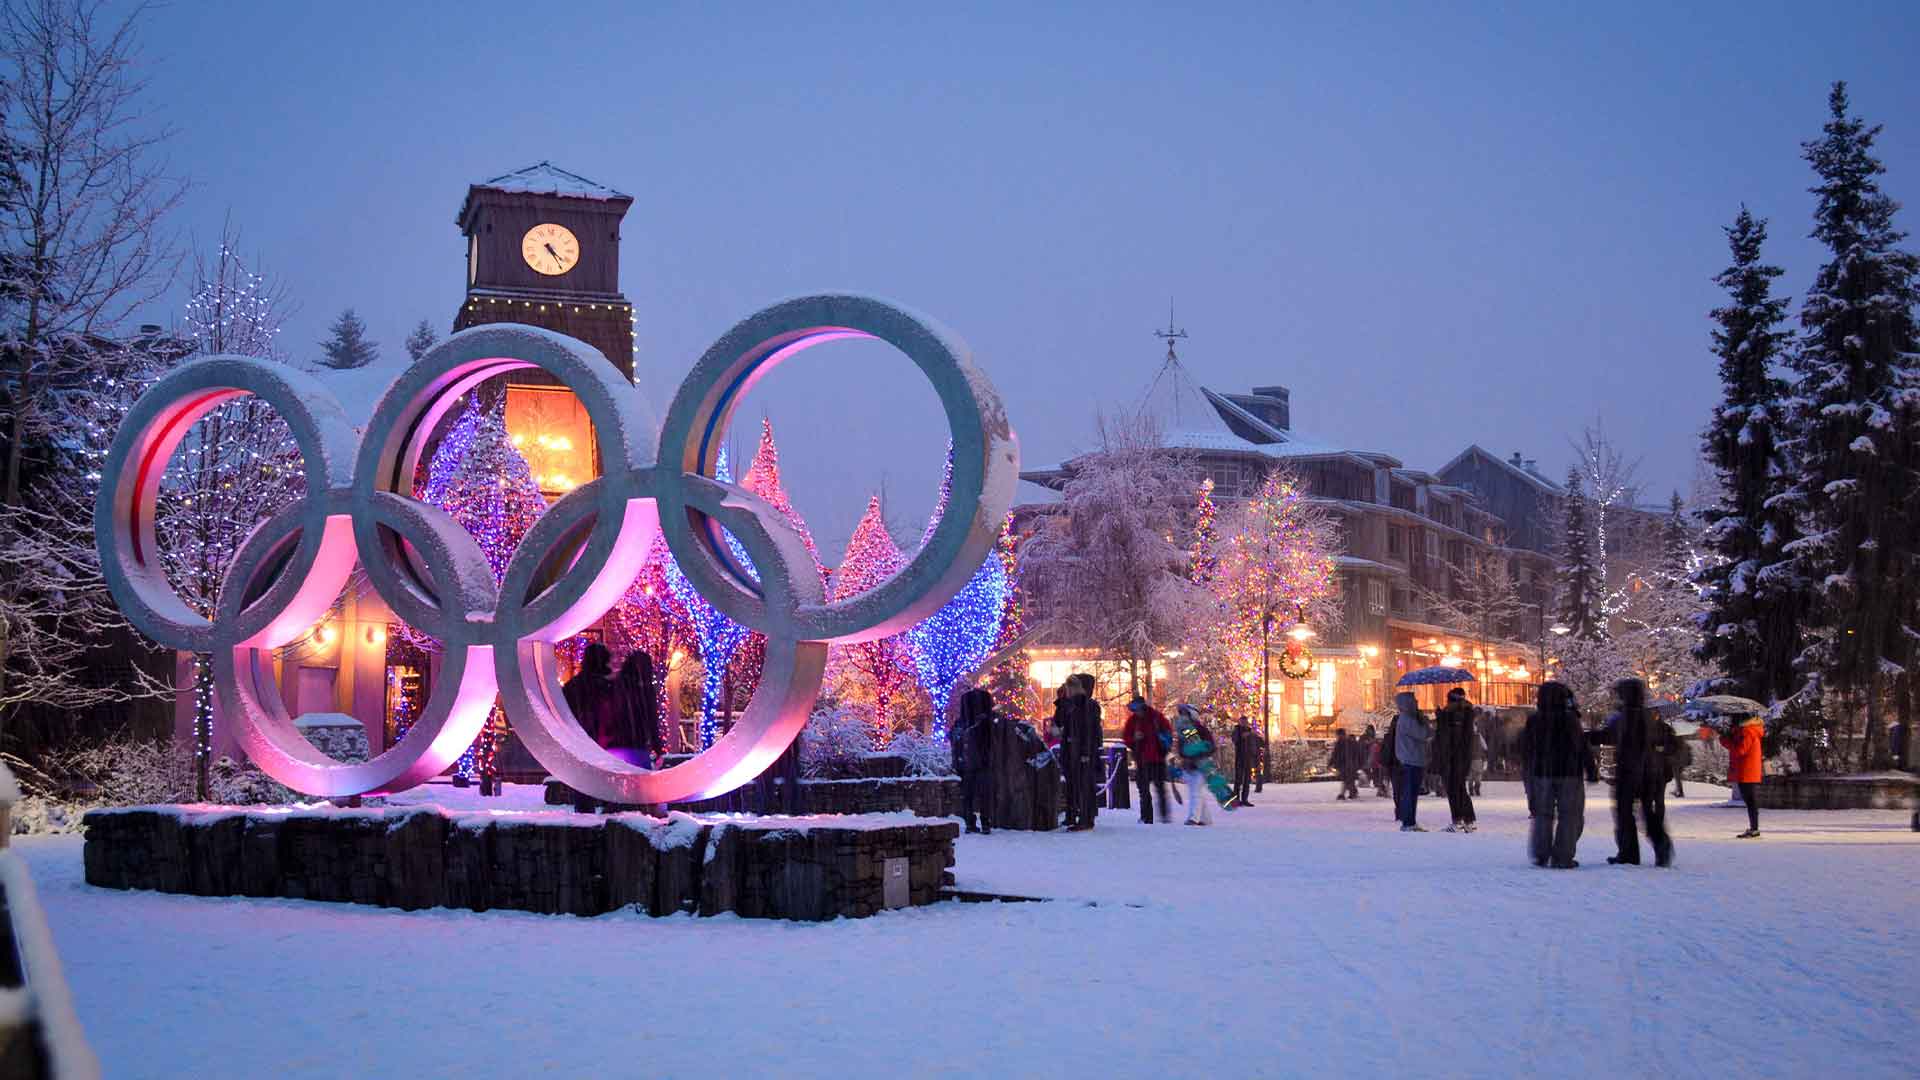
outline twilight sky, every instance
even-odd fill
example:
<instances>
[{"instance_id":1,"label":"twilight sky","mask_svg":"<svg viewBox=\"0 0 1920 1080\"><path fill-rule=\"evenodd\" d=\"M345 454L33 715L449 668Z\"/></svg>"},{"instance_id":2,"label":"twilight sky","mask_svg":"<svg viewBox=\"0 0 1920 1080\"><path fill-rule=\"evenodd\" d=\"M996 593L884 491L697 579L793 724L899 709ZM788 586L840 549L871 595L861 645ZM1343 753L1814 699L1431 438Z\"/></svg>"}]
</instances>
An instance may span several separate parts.
<instances>
[{"instance_id":1,"label":"twilight sky","mask_svg":"<svg viewBox=\"0 0 1920 1080\"><path fill-rule=\"evenodd\" d=\"M834 287L878 293L937 317L968 341L1006 399L1031 467L1087 448L1094 407L1136 402L1157 368L1170 296L1190 337L1181 354L1198 380L1217 389L1290 385L1296 431L1435 469L1472 441L1564 470L1570 438L1597 415L1641 466L1653 499L1692 482L1696 434L1717 392L1706 317L1726 255L1721 229L1743 200L1773 222L1772 254L1798 297L1817 263L1800 141L1817 136L1831 79L1848 79L1857 113L1881 123L1889 193L1920 200L1920 4L1668 4L1300 5L981 5L934 13L919 5L749 5L483 2L292 5L198 0L152 11L144 35L154 111L179 129L169 156L194 183L178 225L204 248L230 212L250 254L286 282L300 306L284 337L288 350L309 357L336 312L357 307L389 355L421 317L446 331L464 293L464 247L453 218L469 183L544 159L636 196L623 228L622 289L637 307L640 371L661 410L690 362L732 323L774 299ZM934 398L904 360L871 343L819 347L763 381L743 407L735 441L746 446L763 413L775 422L790 488L832 564L872 490L884 487L903 541L931 508L946 436Z\"/></svg>"}]
</instances>

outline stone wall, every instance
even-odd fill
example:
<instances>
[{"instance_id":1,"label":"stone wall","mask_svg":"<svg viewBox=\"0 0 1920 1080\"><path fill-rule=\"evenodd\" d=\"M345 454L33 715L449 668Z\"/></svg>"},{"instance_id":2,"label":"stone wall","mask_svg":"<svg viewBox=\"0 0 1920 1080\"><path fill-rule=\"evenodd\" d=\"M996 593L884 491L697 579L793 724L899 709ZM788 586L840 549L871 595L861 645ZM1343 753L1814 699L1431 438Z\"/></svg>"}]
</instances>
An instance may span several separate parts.
<instances>
[{"instance_id":1,"label":"stone wall","mask_svg":"<svg viewBox=\"0 0 1920 1080\"><path fill-rule=\"evenodd\" d=\"M813 920L872 915L887 905L885 872L891 859L907 878L906 904L919 905L939 900L942 875L952 864L957 825L900 819L852 821L797 817L741 822L624 814L601 817L567 814L450 814L437 808L271 811L218 808L144 807L90 812L86 817L85 876L89 884L211 896L287 897L414 909L434 907L594 915L634 905L655 916L683 912Z\"/></svg>"},{"instance_id":2,"label":"stone wall","mask_svg":"<svg viewBox=\"0 0 1920 1080\"><path fill-rule=\"evenodd\" d=\"M1920 807L1920 778L1896 773L1886 773L1859 777L1806 775L1768 777L1758 788L1758 803L1761 809L1795 810L1906 809Z\"/></svg>"}]
</instances>

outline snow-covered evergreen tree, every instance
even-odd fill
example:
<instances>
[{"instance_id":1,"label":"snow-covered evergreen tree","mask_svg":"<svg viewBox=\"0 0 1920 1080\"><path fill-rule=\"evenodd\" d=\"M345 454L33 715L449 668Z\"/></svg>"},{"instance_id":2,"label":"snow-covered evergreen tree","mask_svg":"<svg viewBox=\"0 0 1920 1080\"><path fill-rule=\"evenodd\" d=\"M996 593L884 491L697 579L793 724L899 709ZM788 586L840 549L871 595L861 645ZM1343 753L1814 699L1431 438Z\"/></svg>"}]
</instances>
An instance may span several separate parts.
<instances>
[{"instance_id":1,"label":"snow-covered evergreen tree","mask_svg":"<svg viewBox=\"0 0 1920 1080\"><path fill-rule=\"evenodd\" d=\"M328 339L320 343L323 354L322 362L325 366L340 369L362 368L378 358L378 349L367 336L365 324L352 308L346 308L330 327Z\"/></svg>"},{"instance_id":2,"label":"snow-covered evergreen tree","mask_svg":"<svg viewBox=\"0 0 1920 1080\"><path fill-rule=\"evenodd\" d=\"M410 358L416 362L438 342L438 334L427 320L422 319L408 335L404 342L404 347Z\"/></svg>"},{"instance_id":3,"label":"snow-covered evergreen tree","mask_svg":"<svg viewBox=\"0 0 1920 1080\"><path fill-rule=\"evenodd\" d=\"M1571 637L1581 640L1595 640L1605 636L1605 627L1599 611L1599 596L1602 585L1592 558L1592 542L1587 498L1580 468L1574 466L1568 470L1567 489L1564 499L1564 532L1561 540L1558 618L1561 625L1569 629Z\"/></svg>"},{"instance_id":4,"label":"snow-covered evergreen tree","mask_svg":"<svg viewBox=\"0 0 1920 1080\"><path fill-rule=\"evenodd\" d=\"M1209 609L1208 593L1188 577L1189 553L1177 540L1192 509L1198 478L1189 462L1164 447L1156 426L1146 417L1117 421L1104 417L1099 420L1101 448L1073 461L1060 510L1047 517L1021 551L1027 577L1044 582L1053 626L1128 662L1134 693L1150 688L1152 662L1157 655L1184 642L1195 622Z\"/></svg>"},{"instance_id":5,"label":"snow-covered evergreen tree","mask_svg":"<svg viewBox=\"0 0 1920 1080\"><path fill-rule=\"evenodd\" d=\"M1660 530L1659 542L1652 563L1636 568L1629 577L1625 606L1618 617L1619 629L1613 636L1626 667L1660 696L1679 699L1718 673L1712 662L1696 654L1706 601L1695 579L1705 560L1697 550L1696 531L1677 492L1671 496L1668 515Z\"/></svg>"},{"instance_id":6,"label":"snow-covered evergreen tree","mask_svg":"<svg viewBox=\"0 0 1920 1080\"><path fill-rule=\"evenodd\" d=\"M1830 116L1820 138L1803 144L1804 156L1818 177L1814 236L1829 252L1802 307L1792 411L1797 480L1787 499L1803 515L1807 534L1787 546L1815 591L1817 621L1823 626L1802 655L1807 666L1818 672L1826 690L1848 701L1862 718L1862 767L1884 760L1882 700L1908 672L1916 638L1916 549L1920 544L1920 439L1920 382L1914 314L1920 259L1899 247L1906 235L1893 225L1898 204L1881 191L1877 178L1885 169L1873 152L1880 128L1850 115L1845 83L1835 83L1829 95Z\"/></svg>"},{"instance_id":7,"label":"snow-covered evergreen tree","mask_svg":"<svg viewBox=\"0 0 1920 1080\"><path fill-rule=\"evenodd\" d=\"M1772 282L1783 270L1762 260L1768 224L1742 207L1726 234L1733 262L1714 279L1728 293L1728 302L1711 313L1723 395L1703 436L1703 450L1718 479L1719 496L1703 513L1705 545L1713 556L1701 564L1698 582L1705 594L1699 657L1719 664L1726 674L1719 690L1766 701L1784 700L1796 689L1794 662L1800 650L1801 620L1808 606L1804 578L1784 550L1800 534L1788 500L1777 499L1791 481L1784 451L1785 384L1774 372L1789 336L1781 329L1788 301L1772 294Z\"/></svg>"}]
</instances>

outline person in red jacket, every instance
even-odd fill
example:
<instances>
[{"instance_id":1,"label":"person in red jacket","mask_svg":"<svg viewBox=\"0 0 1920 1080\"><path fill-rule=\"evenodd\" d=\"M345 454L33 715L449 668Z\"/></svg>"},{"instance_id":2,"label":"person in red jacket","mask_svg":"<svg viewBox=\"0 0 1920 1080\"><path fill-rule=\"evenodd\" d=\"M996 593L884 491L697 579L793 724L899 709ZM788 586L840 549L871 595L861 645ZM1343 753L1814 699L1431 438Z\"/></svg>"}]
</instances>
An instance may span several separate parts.
<instances>
[{"instance_id":1,"label":"person in red jacket","mask_svg":"<svg viewBox=\"0 0 1920 1080\"><path fill-rule=\"evenodd\" d=\"M1748 813L1749 829L1743 833L1737 834L1737 838L1757 838L1761 835L1758 822L1757 791L1763 775L1762 756L1762 737L1764 726L1762 718L1749 716L1744 719L1718 739L1729 751L1729 783L1738 787Z\"/></svg>"},{"instance_id":2,"label":"person in red jacket","mask_svg":"<svg viewBox=\"0 0 1920 1080\"><path fill-rule=\"evenodd\" d=\"M1163 823L1171 823L1167 779L1167 753L1173 737L1169 722L1164 715L1136 694L1128 705L1129 717L1124 726L1122 736L1134 763L1142 824L1152 824L1154 819L1149 793L1150 784L1157 789L1160 818Z\"/></svg>"}]
</instances>

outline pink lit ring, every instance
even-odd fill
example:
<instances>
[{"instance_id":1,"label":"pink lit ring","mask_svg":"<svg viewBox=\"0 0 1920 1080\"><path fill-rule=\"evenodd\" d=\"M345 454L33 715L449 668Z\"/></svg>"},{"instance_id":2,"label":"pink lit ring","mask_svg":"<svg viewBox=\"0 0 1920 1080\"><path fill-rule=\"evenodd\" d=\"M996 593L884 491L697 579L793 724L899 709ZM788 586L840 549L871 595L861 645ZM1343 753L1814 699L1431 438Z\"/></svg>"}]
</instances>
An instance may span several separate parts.
<instances>
[{"instance_id":1,"label":"pink lit ring","mask_svg":"<svg viewBox=\"0 0 1920 1080\"><path fill-rule=\"evenodd\" d=\"M432 695L402 742L363 763L341 763L309 744L288 712L274 677L272 650L298 639L325 614L346 585L356 558L356 544L348 513L330 513L318 556L293 596L276 596L271 586L266 596L286 605L268 628L214 652L215 691L224 714L233 720L248 757L283 784L309 794L333 797L402 791L441 773L474 741L490 712L495 693L491 646L466 628L464 612L487 609L495 587L476 542L440 508L384 494L356 507L349 498L330 499L326 511L359 511L353 518L375 521L423 552L439 605L426 611L416 628L440 638L445 652L439 679L446 689ZM297 506L262 524L235 555L222 597L220 623L233 626L242 614L241 601L271 568L291 529L300 528L307 506ZM296 578L291 572L282 572L275 584ZM370 573L385 560L366 560ZM477 558L482 573L470 573Z\"/></svg>"},{"instance_id":2,"label":"pink lit ring","mask_svg":"<svg viewBox=\"0 0 1920 1080\"><path fill-rule=\"evenodd\" d=\"M401 790L443 771L476 736L497 694L526 747L557 777L582 792L614 802L662 803L723 793L759 774L798 736L817 697L829 642L865 640L895 632L944 605L991 553L1018 474L1018 449L997 396L956 338L936 325L884 301L838 293L786 301L741 322L704 355L681 388L658 439L641 397L595 349L530 326L492 325L456 333L398 376L377 403L364 434L354 432L317 378L268 362L226 356L187 365L144 394L113 443L96 512L96 536L110 588L136 625L167 647L214 652L218 698L260 768L299 791L330 796ZM763 499L705 475L738 397L767 369L806 347L840 336L887 340L915 362L935 386L954 432L955 468L948 509L929 541L900 573L854 603L828 604L801 538ZM724 612L768 637L762 682L733 731L691 761L662 771L637 770L588 739L563 701L553 646L603 617L635 579L657 528L694 584ZM413 477L435 426L459 397L489 378L531 365L543 369L575 392L597 433L603 475L555 502L522 540L496 589L479 546L451 517L412 498ZM307 496L255 530L234 558L216 621L197 620L166 584L152 545L152 503L167 456L195 417L239 393L258 393L288 420L308 465ZM398 617L444 643L448 692L435 694L403 743L364 764L334 762L302 739L274 684L269 655L322 617L344 588L356 561ZM722 527L743 544L761 579L746 582L702 541ZM275 565L283 568L250 602L241 604Z\"/></svg>"}]
</instances>

